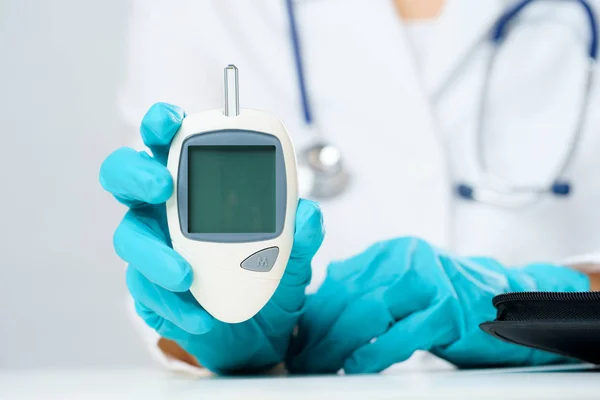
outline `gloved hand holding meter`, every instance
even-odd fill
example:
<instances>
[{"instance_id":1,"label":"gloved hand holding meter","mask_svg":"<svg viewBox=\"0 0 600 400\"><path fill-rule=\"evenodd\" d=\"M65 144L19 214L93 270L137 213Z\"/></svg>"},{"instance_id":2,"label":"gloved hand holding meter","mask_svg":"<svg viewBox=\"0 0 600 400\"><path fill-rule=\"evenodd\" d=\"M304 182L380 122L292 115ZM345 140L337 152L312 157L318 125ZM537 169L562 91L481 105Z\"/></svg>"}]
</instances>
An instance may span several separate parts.
<instances>
[{"instance_id":1,"label":"gloved hand holding meter","mask_svg":"<svg viewBox=\"0 0 600 400\"><path fill-rule=\"evenodd\" d=\"M323 239L322 215L316 203L298 199L295 154L286 129L277 118L263 112L239 109L237 90L237 69L231 66L226 69L226 109L186 116L181 108L163 103L154 104L142 121L141 136L153 155L122 147L109 156L101 166L100 181L103 187L130 208L114 235L115 252L128 263L126 278L138 315L164 338L173 340L202 366L218 373L263 372L286 359L291 372L335 372L343 368L347 373L378 372L409 357L415 350L427 350L459 366L526 365L563 361L563 357L502 342L478 329L479 323L494 319L492 296L510 291L531 290L584 291L590 289L587 275L562 267L542 263L509 270L494 260L457 258L439 250L419 239L403 238L377 244L355 258L331 264L324 285L307 299L304 291L311 279L311 261Z\"/></svg>"}]
</instances>

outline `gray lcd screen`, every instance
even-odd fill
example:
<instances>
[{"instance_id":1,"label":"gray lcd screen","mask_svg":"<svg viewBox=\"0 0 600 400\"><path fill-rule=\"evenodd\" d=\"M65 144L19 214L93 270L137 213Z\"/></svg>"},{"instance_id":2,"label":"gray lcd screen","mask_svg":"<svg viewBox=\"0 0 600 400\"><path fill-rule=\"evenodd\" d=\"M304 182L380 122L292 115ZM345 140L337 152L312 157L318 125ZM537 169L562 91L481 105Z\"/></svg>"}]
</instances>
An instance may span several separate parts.
<instances>
[{"instance_id":1,"label":"gray lcd screen","mask_svg":"<svg viewBox=\"0 0 600 400\"><path fill-rule=\"evenodd\" d=\"M276 146L236 146L206 145L206 146L188 146L188 233L272 233L276 231Z\"/></svg>"}]
</instances>

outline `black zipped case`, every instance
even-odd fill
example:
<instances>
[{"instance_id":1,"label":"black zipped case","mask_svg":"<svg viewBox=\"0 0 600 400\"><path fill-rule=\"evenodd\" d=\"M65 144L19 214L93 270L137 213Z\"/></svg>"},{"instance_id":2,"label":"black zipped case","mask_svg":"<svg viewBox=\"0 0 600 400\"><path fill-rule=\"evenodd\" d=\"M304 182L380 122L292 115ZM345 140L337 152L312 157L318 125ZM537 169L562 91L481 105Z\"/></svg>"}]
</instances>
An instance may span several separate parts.
<instances>
[{"instance_id":1,"label":"black zipped case","mask_svg":"<svg viewBox=\"0 0 600 400\"><path fill-rule=\"evenodd\" d=\"M484 323L480 325L482 330L502 340L575 358L589 363L600 364L600 292L521 292L498 295L493 300L493 304L497 311L497 315L494 321Z\"/></svg>"}]
</instances>

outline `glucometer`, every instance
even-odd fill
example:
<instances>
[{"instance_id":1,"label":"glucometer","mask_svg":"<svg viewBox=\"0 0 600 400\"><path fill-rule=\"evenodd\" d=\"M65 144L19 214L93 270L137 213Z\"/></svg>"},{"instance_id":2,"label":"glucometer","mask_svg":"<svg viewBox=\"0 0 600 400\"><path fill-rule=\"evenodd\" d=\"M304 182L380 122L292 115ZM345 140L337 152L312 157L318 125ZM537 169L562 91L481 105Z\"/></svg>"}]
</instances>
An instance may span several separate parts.
<instances>
[{"instance_id":1,"label":"glucometer","mask_svg":"<svg viewBox=\"0 0 600 400\"><path fill-rule=\"evenodd\" d=\"M285 270L292 248L298 193L296 156L288 132L279 118L266 112L239 108L238 70L233 64L225 67L225 105L223 110L212 110L186 116L171 143L167 166L174 179L173 194L166 204L168 224L173 248L190 263L194 276L190 291L202 307L217 319L230 323L243 322L258 313L275 292Z\"/></svg>"}]
</instances>

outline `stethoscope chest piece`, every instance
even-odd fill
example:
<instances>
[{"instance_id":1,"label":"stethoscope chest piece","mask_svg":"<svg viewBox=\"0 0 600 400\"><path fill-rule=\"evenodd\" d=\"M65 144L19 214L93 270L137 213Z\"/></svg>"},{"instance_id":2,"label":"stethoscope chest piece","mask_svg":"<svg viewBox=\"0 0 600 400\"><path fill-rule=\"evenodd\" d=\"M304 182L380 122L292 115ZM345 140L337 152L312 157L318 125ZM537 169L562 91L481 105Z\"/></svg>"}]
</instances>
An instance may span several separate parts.
<instances>
[{"instance_id":1,"label":"stethoscope chest piece","mask_svg":"<svg viewBox=\"0 0 600 400\"><path fill-rule=\"evenodd\" d=\"M302 195L319 200L324 200L336 197L343 193L349 185L349 177L344 165L340 150L336 147L324 141L316 141L303 149L298 156L299 175L300 191Z\"/></svg>"}]
</instances>

